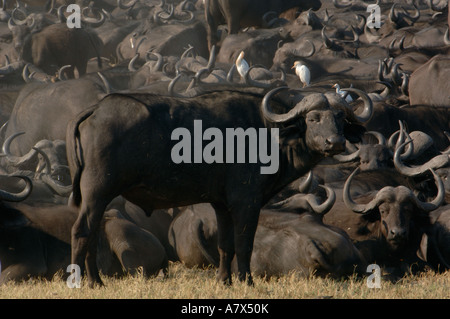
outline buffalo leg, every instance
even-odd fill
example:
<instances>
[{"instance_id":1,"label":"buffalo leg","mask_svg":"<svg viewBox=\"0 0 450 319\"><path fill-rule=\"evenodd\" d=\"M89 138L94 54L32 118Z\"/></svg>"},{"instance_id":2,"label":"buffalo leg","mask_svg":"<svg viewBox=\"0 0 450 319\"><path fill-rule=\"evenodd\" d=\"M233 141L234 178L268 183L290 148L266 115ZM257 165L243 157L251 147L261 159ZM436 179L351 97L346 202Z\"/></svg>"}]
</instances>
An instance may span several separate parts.
<instances>
[{"instance_id":1,"label":"buffalo leg","mask_svg":"<svg viewBox=\"0 0 450 319\"><path fill-rule=\"evenodd\" d=\"M232 284L231 273L231 264L234 257L235 252L234 247L234 232L233 221L228 211L224 206L220 205L215 205L213 204L216 214L218 230L218 247L220 259L219 268L217 275L217 279L222 282L230 285Z\"/></svg>"},{"instance_id":2,"label":"buffalo leg","mask_svg":"<svg viewBox=\"0 0 450 319\"><path fill-rule=\"evenodd\" d=\"M250 264L253 247L254 239L258 222L259 213L259 209L245 208L247 209L236 209L232 212L234 223L234 236L235 248L238 270L238 277L240 281L247 281L248 285L253 285L253 282L250 269ZM241 205L241 207L247 207L247 205Z\"/></svg>"},{"instance_id":3,"label":"buffalo leg","mask_svg":"<svg viewBox=\"0 0 450 319\"><path fill-rule=\"evenodd\" d=\"M210 4L209 2L206 3L205 12L205 16L207 23L207 33L208 47L211 52L211 50L212 46L217 44L218 40L217 32L218 30L218 25L216 21L218 18L217 16L213 16L211 13Z\"/></svg>"},{"instance_id":4,"label":"buffalo leg","mask_svg":"<svg viewBox=\"0 0 450 319\"><path fill-rule=\"evenodd\" d=\"M82 270L84 264L86 268L88 280L91 287L96 284L103 285L102 281L100 277L96 261L96 251L98 240L98 233L100 224L106 205L104 202L92 201L94 207L90 207L87 200L83 200L78 217L72 228L72 264L77 264Z\"/></svg>"}]
</instances>

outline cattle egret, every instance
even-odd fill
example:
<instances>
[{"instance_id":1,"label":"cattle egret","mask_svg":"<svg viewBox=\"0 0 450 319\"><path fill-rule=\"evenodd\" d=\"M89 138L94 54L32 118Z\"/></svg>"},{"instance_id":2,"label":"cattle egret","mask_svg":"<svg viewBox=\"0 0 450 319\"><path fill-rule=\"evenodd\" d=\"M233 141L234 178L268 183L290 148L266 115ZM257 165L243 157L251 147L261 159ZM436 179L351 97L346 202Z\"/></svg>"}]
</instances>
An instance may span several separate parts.
<instances>
[{"instance_id":1,"label":"cattle egret","mask_svg":"<svg viewBox=\"0 0 450 319\"><path fill-rule=\"evenodd\" d=\"M293 70L295 67L295 72L298 77L303 84L303 87L305 87L309 85L310 83L310 71L307 66L300 63L300 61L295 61L293 67L292 66Z\"/></svg>"},{"instance_id":2,"label":"cattle egret","mask_svg":"<svg viewBox=\"0 0 450 319\"><path fill-rule=\"evenodd\" d=\"M333 88L336 88L336 93L340 95L348 102L352 102L353 100L353 98L349 95L347 91L342 91L339 84L337 84L337 83L333 85Z\"/></svg>"},{"instance_id":3,"label":"cattle egret","mask_svg":"<svg viewBox=\"0 0 450 319\"><path fill-rule=\"evenodd\" d=\"M249 65L245 59L244 58L244 51L241 51L241 52L236 60L236 67L242 79L244 79L246 74L247 73L249 69Z\"/></svg>"}]
</instances>

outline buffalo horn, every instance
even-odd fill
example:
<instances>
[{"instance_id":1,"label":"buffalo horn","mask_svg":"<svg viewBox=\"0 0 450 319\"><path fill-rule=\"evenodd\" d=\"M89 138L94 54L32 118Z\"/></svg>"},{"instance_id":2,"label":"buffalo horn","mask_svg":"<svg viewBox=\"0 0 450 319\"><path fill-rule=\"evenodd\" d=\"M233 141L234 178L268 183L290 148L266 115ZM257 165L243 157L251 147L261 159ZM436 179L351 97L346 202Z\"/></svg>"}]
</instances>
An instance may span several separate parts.
<instances>
[{"instance_id":1,"label":"buffalo horn","mask_svg":"<svg viewBox=\"0 0 450 319\"><path fill-rule=\"evenodd\" d=\"M2 190L0 190L0 200L12 202L19 202L25 200L30 194L32 190L32 183L31 179L26 176L18 175L12 175L9 177L16 177L24 180L26 184L25 188L19 193L12 193Z\"/></svg>"},{"instance_id":2,"label":"buffalo horn","mask_svg":"<svg viewBox=\"0 0 450 319\"><path fill-rule=\"evenodd\" d=\"M444 154L438 155L431 159L427 162L419 166L411 167L404 165L400 159L400 155L404 148L407 144L413 141L408 137L407 141L399 146L396 150L394 154L394 164L397 170L402 174L408 176L415 176L420 175L430 169L436 169L450 165L450 155Z\"/></svg>"},{"instance_id":3,"label":"buffalo horn","mask_svg":"<svg viewBox=\"0 0 450 319\"><path fill-rule=\"evenodd\" d=\"M373 209L376 205L377 198L375 197L370 203L366 204L358 204L352 200L350 193L350 188L351 182L355 174L359 172L360 168L358 166L347 179L344 185L343 192L343 200L345 205L354 212L364 214Z\"/></svg>"},{"instance_id":4,"label":"buffalo horn","mask_svg":"<svg viewBox=\"0 0 450 319\"><path fill-rule=\"evenodd\" d=\"M321 187L325 189L327 194L327 199L321 204L320 205L317 201L317 197L311 194L306 195L306 199L308 203L311 207L314 212L322 216L326 214L326 213L330 211L334 204L336 199L336 195L333 189L327 186L322 185L318 185Z\"/></svg>"},{"instance_id":5,"label":"buffalo horn","mask_svg":"<svg viewBox=\"0 0 450 319\"><path fill-rule=\"evenodd\" d=\"M419 200L416 196L412 194L415 200L416 205L421 209L427 212L428 212L432 211L436 209L443 203L445 196L445 189L442 181L440 177L435 173L433 169L430 168L430 170L433 175L438 191L438 193L435 198L430 202L423 202Z\"/></svg>"},{"instance_id":6,"label":"buffalo horn","mask_svg":"<svg viewBox=\"0 0 450 319\"><path fill-rule=\"evenodd\" d=\"M364 123L368 121L369 121L372 116L373 112L373 105L372 101L368 95L364 92L358 89L354 88L343 88L342 91L352 92L359 96L363 101L364 102L364 106L363 110L360 115L355 115L355 117L359 122Z\"/></svg>"}]
</instances>

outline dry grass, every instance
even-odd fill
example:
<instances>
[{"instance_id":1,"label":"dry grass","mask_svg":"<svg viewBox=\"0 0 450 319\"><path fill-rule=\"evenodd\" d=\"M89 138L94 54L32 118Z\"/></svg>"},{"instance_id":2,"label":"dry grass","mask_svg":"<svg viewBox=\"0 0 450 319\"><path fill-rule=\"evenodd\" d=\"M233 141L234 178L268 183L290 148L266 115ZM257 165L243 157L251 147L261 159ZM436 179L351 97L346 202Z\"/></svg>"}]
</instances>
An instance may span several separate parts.
<instances>
[{"instance_id":1,"label":"dry grass","mask_svg":"<svg viewBox=\"0 0 450 319\"><path fill-rule=\"evenodd\" d=\"M34 279L18 284L11 283L0 287L0 299L7 299L301 299L324 298L349 299L450 299L450 272L439 274L430 271L416 276L407 276L395 283L384 280L381 281L381 288L368 288L365 278L352 277L340 280L313 277L303 278L296 272L277 279L266 280L259 278L255 278L255 285L251 287L234 279L233 286L225 286L215 281L215 269L188 269L179 263L170 264L169 275L165 279L161 276L147 280L140 274L123 278L103 277L105 287L91 289L87 287L86 281L83 279L81 288L69 289L61 276L56 276L51 281Z\"/></svg>"}]
</instances>

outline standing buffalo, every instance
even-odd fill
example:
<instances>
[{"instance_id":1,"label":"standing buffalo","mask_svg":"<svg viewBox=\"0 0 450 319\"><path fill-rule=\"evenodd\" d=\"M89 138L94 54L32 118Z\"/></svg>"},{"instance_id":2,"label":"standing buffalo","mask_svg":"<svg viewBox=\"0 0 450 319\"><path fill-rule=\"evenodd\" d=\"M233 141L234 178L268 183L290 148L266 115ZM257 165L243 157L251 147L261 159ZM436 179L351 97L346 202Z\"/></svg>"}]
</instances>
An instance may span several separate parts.
<instances>
[{"instance_id":1,"label":"standing buffalo","mask_svg":"<svg viewBox=\"0 0 450 319\"><path fill-rule=\"evenodd\" d=\"M26 26L15 26L9 25L14 35L15 29L19 28L23 31L14 40L19 53L20 58L35 65L48 74L55 74L58 69L66 65L71 66L65 71L68 77L74 78L74 68L76 68L80 76L86 73L87 63L91 57L97 57L99 66L101 69L101 63L100 54L103 43L94 31L84 28L70 28L64 23L57 23L45 27L38 32L32 33L23 30Z\"/></svg>"},{"instance_id":2,"label":"standing buffalo","mask_svg":"<svg viewBox=\"0 0 450 319\"><path fill-rule=\"evenodd\" d=\"M95 261L99 222L107 205L114 197L121 195L150 213L153 209L176 207L205 202L211 203L215 210L218 223L218 242L220 257L218 279L231 284L231 262L236 253L240 281L247 279L251 283L250 260L260 208L285 186L308 171L324 157L338 154L344 150L346 137L352 141L359 140L363 130L360 123L369 119L372 112L372 104L366 93L356 89L347 89L363 98L364 110L359 116L355 115L349 105L336 93L297 95L297 103L292 109L280 99L269 104L275 94L287 88L272 89L267 95L229 90L209 92L190 98L174 98L149 94L110 94L96 105L82 113L69 124L67 132L67 152L73 187L73 204L79 208L79 216L72 230L72 263L83 266L86 260L87 275L90 285L102 284ZM253 140L266 154L270 143L272 156L278 156L278 170L265 174L260 173L262 169L269 169L260 162L246 163L234 163L234 154L244 151L233 142L231 152L226 153L215 150L216 155L210 165L197 158L202 155L201 145L196 144L196 150L183 149L184 156L194 154L195 164L189 159L175 163L172 155L177 144L172 138L174 133L181 130L184 135L202 134L195 125L199 120L206 133L215 132L215 144L219 142L220 135L236 127L245 131L246 138L251 138L251 130L266 130L258 143ZM245 151L251 158L255 150L251 148ZM279 128L279 143L275 142ZM276 107L277 112L270 110Z\"/></svg>"},{"instance_id":3,"label":"standing buffalo","mask_svg":"<svg viewBox=\"0 0 450 319\"><path fill-rule=\"evenodd\" d=\"M228 27L228 34L236 34L241 27L256 26L262 26L263 22L263 18L266 13L273 11L279 14L289 9L296 7L305 10L309 9L318 10L321 6L321 0L205 0L205 16L207 23L208 39L209 49L218 42L217 33L217 29L220 24L226 23Z\"/></svg>"}]
</instances>

